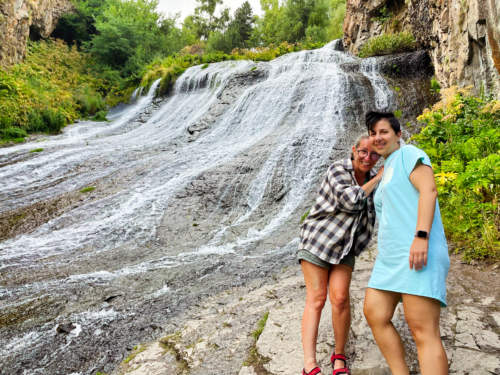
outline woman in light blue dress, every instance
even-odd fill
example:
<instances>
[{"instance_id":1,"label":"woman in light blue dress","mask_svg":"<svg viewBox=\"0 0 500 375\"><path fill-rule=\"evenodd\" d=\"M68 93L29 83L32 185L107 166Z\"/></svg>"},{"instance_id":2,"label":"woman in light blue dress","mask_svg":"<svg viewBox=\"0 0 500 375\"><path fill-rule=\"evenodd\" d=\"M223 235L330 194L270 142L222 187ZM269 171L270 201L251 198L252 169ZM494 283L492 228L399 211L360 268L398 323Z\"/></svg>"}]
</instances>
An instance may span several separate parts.
<instances>
[{"instance_id":1,"label":"woman in light blue dress","mask_svg":"<svg viewBox=\"0 0 500 375\"><path fill-rule=\"evenodd\" d=\"M393 375L409 375L409 370L405 360L404 348L400 337L391 322L397 303L402 300L405 318L411 331L417 347L421 375L437 375L448 374L448 360L440 337L439 322L441 306L446 306L446 278L449 267L448 251L437 200L437 192L431 163L425 152L411 145L400 147L401 132L399 123L392 113L369 112L365 118L374 150L385 158L383 176L374 198L376 211L379 222L378 245L378 253L365 296L364 313L376 341L390 368Z\"/></svg>"}]
</instances>

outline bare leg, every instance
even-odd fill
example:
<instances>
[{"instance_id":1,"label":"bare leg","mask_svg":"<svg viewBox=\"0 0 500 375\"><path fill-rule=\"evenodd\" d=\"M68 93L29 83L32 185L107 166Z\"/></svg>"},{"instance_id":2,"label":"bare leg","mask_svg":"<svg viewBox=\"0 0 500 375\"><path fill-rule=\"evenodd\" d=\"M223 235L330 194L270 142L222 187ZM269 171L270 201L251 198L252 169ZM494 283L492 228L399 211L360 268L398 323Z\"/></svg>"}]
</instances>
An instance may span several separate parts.
<instances>
[{"instance_id":1,"label":"bare leg","mask_svg":"<svg viewBox=\"0 0 500 375\"><path fill-rule=\"evenodd\" d=\"M405 354L403 345L400 337L391 321L397 304L402 294L393 292L367 288L365 293L364 312L365 316L374 336L375 340L387 362L393 375L409 375L409 370L405 360Z\"/></svg>"},{"instance_id":2,"label":"bare leg","mask_svg":"<svg viewBox=\"0 0 500 375\"><path fill-rule=\"evenodd\" d=\"M403 303L406 320L411 331L417 347L420 369L422 375L448 375L448 363L445 351L441 340L439 327L440 311L440 304L437 300L425 297L413 295L403 294Z\"/></svg>"},{"instance_id":3,"label":"bare leg","mask_svg":"<svg viewBox=\"0 0 500 375\"><path fill-rule=\"evenodd\" d=\"M302 343L304 355L304 369L308 372L312 369L317 366L316 353L316 344L319 324L322 310L326 300L329 270L318 266L303 260L302 259L301 265L306 287L306 302L302 320Z\"/></svg>"},{"instance_id":4,"label":"bare leg","mask_svg":"<svg viewBox=\"0 0 500 375\"><path fill-rule=\"evenodd\" d=\"M335 343L335 354L345 354L345 346L347 342L351 320L350 302L349 293L349 288L351 280L352 268L346 265L335 265L330 272L329 281L329 295L332 308L332 323L334 331ZM345 364L340 360L336 360L334 364L334 369L343 368Z\"/></svg>"}]
</instances>

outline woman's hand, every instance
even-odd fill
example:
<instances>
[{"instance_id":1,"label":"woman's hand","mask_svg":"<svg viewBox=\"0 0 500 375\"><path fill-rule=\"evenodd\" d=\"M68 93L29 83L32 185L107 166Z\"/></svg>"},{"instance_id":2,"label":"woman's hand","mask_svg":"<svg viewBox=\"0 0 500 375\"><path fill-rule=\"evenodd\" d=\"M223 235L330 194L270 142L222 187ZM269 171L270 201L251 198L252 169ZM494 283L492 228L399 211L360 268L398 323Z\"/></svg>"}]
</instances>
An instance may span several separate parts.
<instances>
[{"instance_id":1,"label":"woman's hand","mask_svg":"<svg viewBox=\"0 0 500 375\"><path fill-rule=\"evenodd\" d=\"M416 271L420 270L427 265L428 243L428 239L423 238L415 237L410 248L409 263L410 269L415 269Z\"/></svg>"}]
</instances>

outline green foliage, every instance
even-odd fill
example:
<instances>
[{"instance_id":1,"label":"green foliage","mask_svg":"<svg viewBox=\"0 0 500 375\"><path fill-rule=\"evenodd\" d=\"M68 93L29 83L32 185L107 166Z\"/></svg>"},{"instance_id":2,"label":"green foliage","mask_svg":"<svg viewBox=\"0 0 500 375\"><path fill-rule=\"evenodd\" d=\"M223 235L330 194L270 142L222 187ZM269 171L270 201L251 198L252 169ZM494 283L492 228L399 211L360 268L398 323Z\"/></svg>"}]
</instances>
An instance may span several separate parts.
<instances>
[{"instance_id":1,"label":"green foliage","mask_svg":"<svg viewBox=\"0 0 500 375\"><path fill-rule=\"evenodd\" d=\"M74 1L75 5L75 9L72 13L65 14L59 18L58 22L54 31L51 36L56 38L62 39L69 45L76 43L78 47L81 47L83 43L90 41L92 37L96 34L95 21L95 17L101 13L106 2L101 0L80 0Z\"/></svg>"},{"instance_id":2,"label":"green foliage","mask_svg":"<svg viewBox=\"0 0 500 375\"><path fill-rule=\"evenodd\" d=\"M434 76L433 78L432 76L431 81L430 88L433 93L437 94L439 93L441 88L439 83Z\"/></svg>"},{"instance_id":3,"label":"green foliage","mask_svg":"<svg viewBox=\"0 0 500 375\"><path fill-rule=\"evenodd\" d=\"M61 41L41 41L28 44L27 56L24 62L13 66L6 70L0 70L0 139L21 139L29 133L39 132L52 133L58 133L63 126L79 118L86 117L105 109L106 105L101 93L110 92L118 81L104 77L99 78L94 69L91 73L88 68L95 63L87 54L79 52L75 47L69 48ZM22 130L14 132L6 128L17 128Z\"/></svg>"},{"instance_id":4,"label":"green foliage","mask_svg":"<svg viewBox=\"0 0 500 375\"><path fill-rule=\"evenodd\" d=\"M97 112L93 118L91 118L95 121L108 121L106 117L107 113L107 111L105 110L100 110L102 111Z\"/></svg>"},{"instance_id":5,"label":"green foliage","mask_svg":"<svg viewBox=\"0 0 500 375\"><path fill-rule=\"evenodd\" d=\"M41 152L45 149L41 148L38 148L30 150L30 153L36 153Z\"/></svg>"},{"instance_id":6,"label":"green foliage","mask_svg":"<svg viewBox=\"0 0 500 375\"><path fill-rule=\"evenodd\" d=\"M374 20L383 24L384 23L386 23L392 16L391 12L388 10L386 5L384 5L384 6L378 9L373 17Z\"/></svg>"},{"instance_id":7,"label":"green foliage","mask_svg":"<svg viewBox=\"0 0 500 375\"><path fill-rule=\"evenodd\" d=\"M300 223L301 225L308 216L309 216L310 210L311 209L307 210L301 217L300 219Z\"/></svg>"},{"instance_id":8,"label":"green foliage","mask_svg":"<svg viewBox=\"0 0 500 375\"><path fill-rule=\"evenodd\" d=\"M101 95L87 86L80 89L78 89L75 95L75 100L79 111L82 115L86 117L95 115L97 112L105 110L106 104L104 100Z\"/></svg>"},{"instance_id":9,"label":"green foliage","mask_svg":"<svg viewBox=\"0 0 500 375\"><path fill-rule=\"evenodd\" d=\"M95 25L97 33L91 42L90 52L96 57L98 61L120 71L124 77L135 73L157 53L162 41L159 32L159 16L155 11L157 4L157 0L107 0L104 10L97 16Z\"/></svg>"},{"instance_id":10,"label":"green foliage","mask_svg":"<svg viewBox=\"0 0 500 375\"><path fill-rule=\"evenodd\" d=\"M324 43L335 38L339 38L342 34L343 22L345 11L345 0L285 0L280 2L279 0L261 0L261 5L265 15L256 19L256 26L252 32L251 45L261 45L278 44L284 41L294 43L307 41L315 43L320 42Z\"/></svg>"},{"instance_id":11,"label":"green foliage","mask_svg":"<svg viewBox=\"0 0 500 375\"><path fill-rule=\"evenodd\" d=\"M401 32L394 34L385 34L371 38L364 44L360 50L358 55L363 58L367 57L385 55L403 52L412 51L416 49L416 42L413 36L410 32Z\"/></svg>"},{"instance_id":12,"label":"green foliage","mask_svg":"<svg viewBox=\"0 0 500 375\"><path fill-rule=\"evenodd\" d=\"M446 105L443 101L434 106L432 110L427 110L417 119L427 125L419 134L413 137L421 148L425 150L434 162L434 168L438 189L441 212L447 236L457 246L456 250L461 253L466 261L477 259L487 259L495 261L500 259L499 233L500 219L498 203L500 180L500 102L487 98L470 96L464 91L450 90L445 93Z\"/></svg>"},{"instance_id":13,"label":"green foliage","mask_svg":"<svg viewBox=\"0 0 500 375\"><path fill-rule=\"evenodd\" d=\"M5 127L7 128L0 129L0 132L1 138L9 140L14 140L26 137L27 133L24 129L16 127Z\"/></svg>"}]
</instances>

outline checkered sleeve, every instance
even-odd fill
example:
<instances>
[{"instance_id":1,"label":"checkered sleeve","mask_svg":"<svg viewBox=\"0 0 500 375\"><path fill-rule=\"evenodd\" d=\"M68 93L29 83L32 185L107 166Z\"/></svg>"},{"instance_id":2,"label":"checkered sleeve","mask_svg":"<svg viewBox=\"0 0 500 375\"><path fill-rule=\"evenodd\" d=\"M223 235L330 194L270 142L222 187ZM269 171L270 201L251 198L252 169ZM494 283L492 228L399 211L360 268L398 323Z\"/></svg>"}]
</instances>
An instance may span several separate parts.
<instances>
[{"instance_id":1,"label":"checkered sleeve","mask_svg":"<svg viewBox=\"0 0 500 375\"><path fill-rule=\"evenodd\" d=\"M337 209L344 212L351 213L355 213L363 210L366 204L367 196L364 190L358 185L353 185L351 174L340 165L334 165L328 170L328 180L329 186L337 202Z\"/></svg>"}]
</instances>

